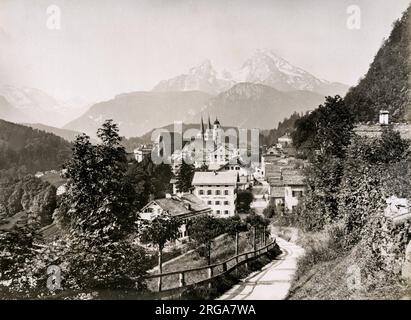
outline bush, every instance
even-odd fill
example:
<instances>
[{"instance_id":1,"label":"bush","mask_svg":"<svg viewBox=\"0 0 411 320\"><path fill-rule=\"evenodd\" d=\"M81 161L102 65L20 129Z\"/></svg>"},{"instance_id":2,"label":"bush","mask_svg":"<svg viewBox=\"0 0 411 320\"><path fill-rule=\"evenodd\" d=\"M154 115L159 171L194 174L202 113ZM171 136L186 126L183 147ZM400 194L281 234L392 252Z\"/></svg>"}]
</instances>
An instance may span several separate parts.
<instances>
[{"instance_id":1,"label":"bush","mask_svg":"<svg viewBox=\"0 0 411 320\"><path fill-rule=\"evenodd\" d=\"M238 212L242 213L249 212L250 208L250 205L254 198L252 193L253 192L245 190L247 191L239 191L237 195L236 204L236 208Z\"/></svg>"}]
</instances>

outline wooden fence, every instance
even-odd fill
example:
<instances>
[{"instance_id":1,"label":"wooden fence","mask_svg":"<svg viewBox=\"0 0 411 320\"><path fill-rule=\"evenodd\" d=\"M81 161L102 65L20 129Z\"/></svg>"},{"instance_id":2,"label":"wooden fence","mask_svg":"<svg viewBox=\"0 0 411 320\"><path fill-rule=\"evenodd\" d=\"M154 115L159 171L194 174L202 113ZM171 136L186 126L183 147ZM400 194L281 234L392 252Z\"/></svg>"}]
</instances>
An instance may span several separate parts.
<instances>
[{"instance_id":1,"label":"wooden fence","mask_svg":"<svg viewBox=\"0 0 411 320\"><path fill-rule=\"evenodd\" d=\"M145 277L146 280L156 279L160 284L164 278L171 278L173 279L172 283L179 284L172 287L164 288L160 285L158 286L157 293L160 298L171 298L178 297L182 291L196 285L202 285L211 284L211 281L216 278L236 270L240 266L249 262L265 254L276 246L276 242L275 239L269 244L255 250L239 254L219 263L205 266L157 274L153 274ZM204 279L197 280L202 277Z\"/></svg>"}]
</instances>

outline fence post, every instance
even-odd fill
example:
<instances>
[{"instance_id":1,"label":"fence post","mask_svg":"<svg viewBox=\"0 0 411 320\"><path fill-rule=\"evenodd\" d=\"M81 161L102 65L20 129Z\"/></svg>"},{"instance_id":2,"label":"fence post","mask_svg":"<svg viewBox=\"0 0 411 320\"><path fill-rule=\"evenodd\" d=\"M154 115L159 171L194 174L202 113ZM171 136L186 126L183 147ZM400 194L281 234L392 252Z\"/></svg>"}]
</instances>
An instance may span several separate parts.
<instances>
[{"instance_id":1,"label":"fence post","mask_svg":"<svg viewBox=\"0 0 411 320\"><path fill-rule=\"evenodd\" d=\"M213 276L213 268L210 266L208 269L208 279L211 279ZM211 290L212 285L211 282L212 281L209 281L208 286Z\"/></svg>"},{"instance_id":2,"label":"fence post","mask_svg":"<svg viewBox=\"0 0 411 320\"><path fill-rule=\"evenodd\" d=\"M222 265L223 269L223 272L226 272L227 270L227 263L225 262L224 261Z\"/></svg>"},{"instance_id":3,"label":"fence post","mask_svg":"<svg viewBox=\"0 0 411 320\"><path fill-rule=\"evenodd\" d=\"M180 287L184 287L186 285L185 282L185 276L184 272L181 272L179 275L179 285Z\"/></svg>"},{"instance_id":4,"label":"fence post","mask_svg":"<svg viewBox=\"0 0 411 320\"><path fill-rule=\"evenodd\" d=\"M236 235L235 243L236 241L235 256L236 256L235 260L236 266L236 273L237 277L239 275L238 266L239 260L238 256L239 252L239 233L237 230Z\"/></svg>"},{"instance_id":5,"label":"fence post","mask_svg":"<svg viewBox=\"0 0 411 320\"><path fill-rule=\"evenodd\" d=\"M266 245L266 239L267 241L266 232L266 226L264 226L263 231L263 235L264 239L263 237L263 244L265 248Z\"/></svg>"},{"instance_id":6,"label":"fence post","mask_svg":"<svg viewBox=\"0 0 411 320\"><path fill-rule=\"evenodd\" d=\"M161 292L162 290L162 278L161 274L158 278L158 292Z\"/></svg>"},{"instance_id":7,"label":"fence post","mask_svg":"<svg viewBox=\"0 0 411 320\"><path fill-rule=\"evenodd\" d=\"M255 225L253 228L253 246L254 256L256 256L256 242L257 232L256 228L257 229Z\"/></svg>"}]
</instances>

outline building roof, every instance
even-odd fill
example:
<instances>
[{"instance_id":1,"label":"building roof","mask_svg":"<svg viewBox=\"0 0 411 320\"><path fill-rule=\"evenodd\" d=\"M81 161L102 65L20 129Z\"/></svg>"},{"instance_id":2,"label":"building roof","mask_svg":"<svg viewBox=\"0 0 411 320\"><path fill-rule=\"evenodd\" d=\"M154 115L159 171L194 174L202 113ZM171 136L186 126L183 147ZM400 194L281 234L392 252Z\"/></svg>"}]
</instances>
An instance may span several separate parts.
<instances>
[{"instance_id":1,"label":"building roof","mask_svg":"<svg viewBox=\"0 0 411 320\"><path fill-rule=\"evenodd\" d=\"M210 210L210 208L204 204L204 202L193 194L184 194L180 197L176 196L172 196L171 198L166 198L156 199L149 202L141 211L142 211L147 207L154 203L161 207L161 209L173 216L179 216L188 214L192 213L196 213L204 211L205 212Z\"/></svg>"},{"instance_id":2,"label":"building roof","mask_svg":"<svg viewBox=\"0 0 411 320\"><path fill-rule=\"evenodd\" d=\"M235 185L237 182L237 176L238 176L237 172L231 171L222 171L218 172L195 172L192 182L193 185Z\"/></svg>"},{"instance_id":3,"label":"building roof","mask_svg":"<svg viewBox=\"0 0 411 320\"><path fill-rule=\"evenodd\" d=\"M216 163L210 163L208 166L208 170L213 171L217 171L223 169L228 162L222 164Z\"/></svg>"},{"instance_id":4,"label":"building roof","mask_svg":"<svg viewBox=\"0 0 411 320\"><path fill-rule=\"evenodd\" d=\"M284 185L292 186L293 185L305 185L305 180L304 182L305 177L302 175L285 175L287 176L283 176L283 181Z\"/></svg>"}]
</instances>

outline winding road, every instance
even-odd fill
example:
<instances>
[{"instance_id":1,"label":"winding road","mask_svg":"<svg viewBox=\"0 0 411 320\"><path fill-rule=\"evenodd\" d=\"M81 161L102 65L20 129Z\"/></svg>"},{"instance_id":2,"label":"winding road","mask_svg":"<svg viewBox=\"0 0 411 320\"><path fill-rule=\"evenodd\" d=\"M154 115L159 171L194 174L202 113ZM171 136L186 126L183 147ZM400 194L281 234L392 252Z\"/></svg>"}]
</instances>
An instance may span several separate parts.
<instances>
[{"instance_id":1,"label":"winding road","mask_svg":"<svg viewBox=\"0 0 411 320\"><path fill-rule=\"evenodd\" d=\"M297 259L304 253L304 249L297 245L281 238L277 238L277 242L283 252L273 261L267 265L261 270L250 275L221 296L218 300L280 300L285 299L291 286L291 282L297 268Z\"/></svg>"}]
</instances>

